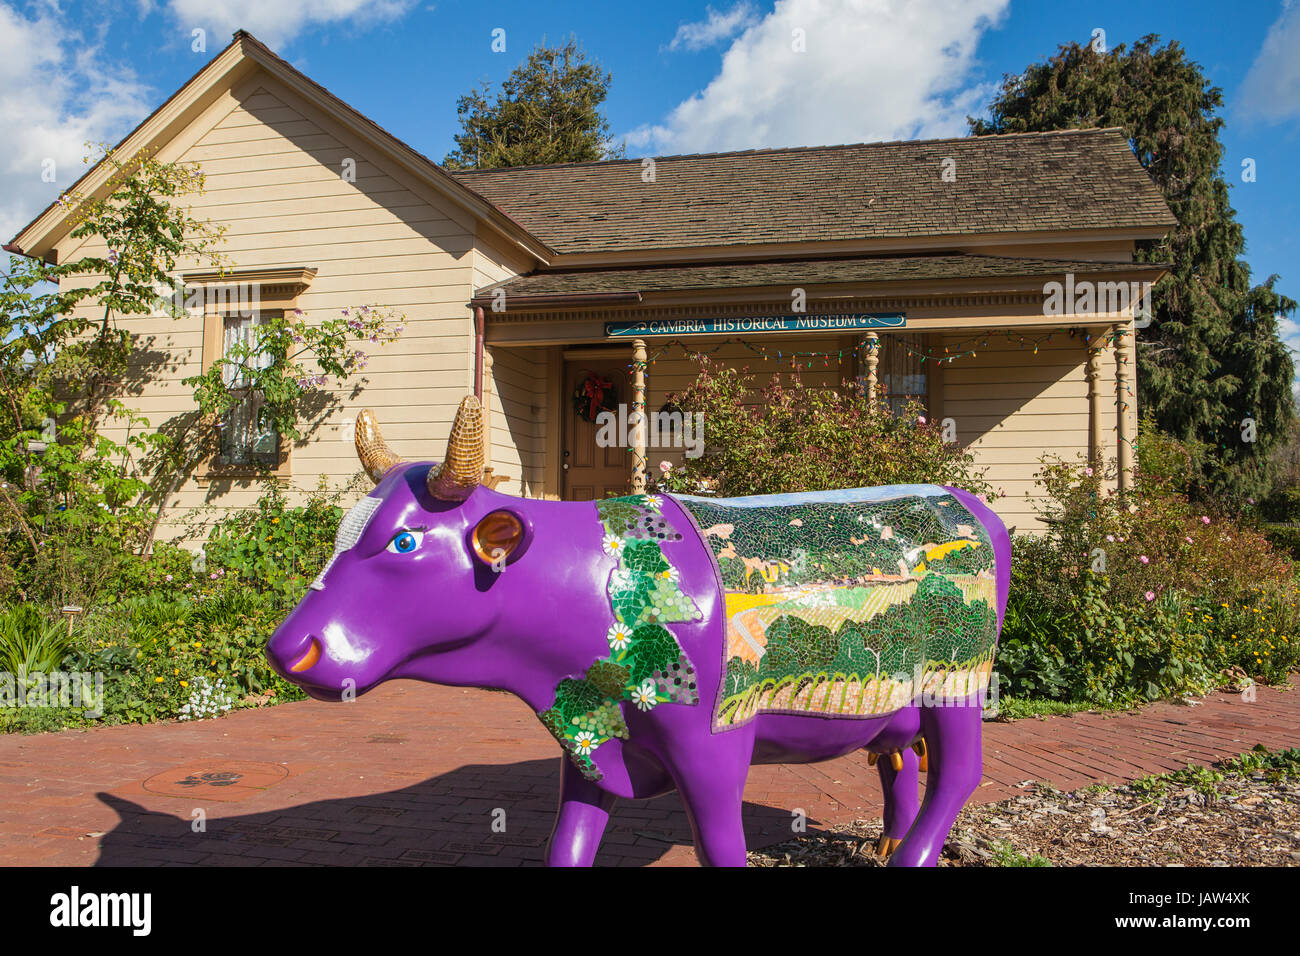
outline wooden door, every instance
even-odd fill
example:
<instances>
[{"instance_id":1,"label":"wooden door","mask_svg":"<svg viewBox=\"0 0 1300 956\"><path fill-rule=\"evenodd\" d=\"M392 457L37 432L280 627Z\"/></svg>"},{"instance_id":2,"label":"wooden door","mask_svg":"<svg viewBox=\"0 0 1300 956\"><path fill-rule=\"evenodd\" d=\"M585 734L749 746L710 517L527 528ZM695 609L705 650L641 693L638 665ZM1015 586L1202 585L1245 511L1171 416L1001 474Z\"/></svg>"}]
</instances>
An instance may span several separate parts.
<instances>
[{"instance_id":1,"label":"wooden door","mask_svg":"<svg viewBox=\"0 0 1300 956\"><path fill-rule=\"evenodd\" d=\"M564 380L565 429L562 448L563 496L566 500L594 500L626 494L631 474L631 456L626 442L620 443L618 424L631 408L627 369L616 361L566 361ZM575 394L592 374L613 385L613 404L627 409L620 417L616 407L614 427L604 429L580 415L573 399ZM597 442L598 431L613 438L605 447L600 447Z\"/></svg>"}]
</instances>

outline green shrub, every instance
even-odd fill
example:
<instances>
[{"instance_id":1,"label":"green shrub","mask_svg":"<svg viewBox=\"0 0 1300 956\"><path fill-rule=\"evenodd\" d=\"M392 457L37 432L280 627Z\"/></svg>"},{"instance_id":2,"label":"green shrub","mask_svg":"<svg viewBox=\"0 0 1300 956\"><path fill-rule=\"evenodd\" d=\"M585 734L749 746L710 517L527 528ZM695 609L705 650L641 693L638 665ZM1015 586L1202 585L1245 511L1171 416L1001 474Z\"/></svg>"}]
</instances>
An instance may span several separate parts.
<instances>
[{"instance_id":1,"label":"green shrub","mask_svg":"<svg viewBox=\"0 0 1300 956\"><path fill-rule=\"evenodd\" d=\"M787 381L775 374L761 391L749 371L716 365L701 356L699 377L680 395L671 398L686 415L703 413L705 449L700 457L688 458L660 481L665 490L694 491L702 487L720 496L794 492L920 482L957 486L987 497L993 493L970 454L954 442L945 442L938 424L927 422L919 404L895 416L882 406L872 409L865 395L855 387L837 390L806 387L796 374Z\"/></svg>"},{"instance_id":2,"label":"green shrub","mask_svg":"<svg viewBox=\"0 0 1300 956\"><path fill-rule=\"evenodd\" d=\"M1047 492L1041 510L1047 531L1013 541L1012 584L998 658L1003 692L1012 696L1115 705L1203 691L1213 686L1224 669L1238 668L1261 682L1278 682L1300 663L1298 594L1294 566L1259 531L1241 520L1194 505L1174 487L1177 443L1166 441L1159 473L1139 472L1135 487L1121 499L1101 470L1045 457L1040 479Z\"/></svg>"},{"instance_id":3,"label":"green shrub","mask_svg":"<svg viewBox=\"0 0 1300 956\"><path fill-rule=\"evenodd\" d=\"M256 508L241 511L224 519L215 526L205 547L208 566L223 570L254 590L277 595L289 606L301 598L310 582L319 572L333 552L333 541L344 510L336 502L342 495L313 494L305 505L290 507L279 488L272 484L270 491L258 500Z\"/></svg>"},{"instance_id":4,"label":"green shrub","mask_svg":"<svg viewBox=\"0 0 1300 956\"><path fill-rule=\"evenodd\" d=\"M300 699L302 694L272 671L264 656L265 643L284 615L283 599L276 593L257 593L231 580L204 592L131 597L90 615L83 630L85 638L68 658L70 669L105 673L105 721L147 722L179 716L203 680L214 686L219 679L237 703L252 695L268 695L278 699Z\"/></svg>"},{"instance_id":5,"label":"green shrub","mask_svg":"<svg viewBox=\"0 0 1300 956\"><path fill-rule=\"evenodd\" d=\"M35 605L25 604L0 609L0 673L11 675L16 682L26 682L31 674L46 674L57 670L73 645L73 639L65 622L47 617Z\"/></svg>"}]
</instances>

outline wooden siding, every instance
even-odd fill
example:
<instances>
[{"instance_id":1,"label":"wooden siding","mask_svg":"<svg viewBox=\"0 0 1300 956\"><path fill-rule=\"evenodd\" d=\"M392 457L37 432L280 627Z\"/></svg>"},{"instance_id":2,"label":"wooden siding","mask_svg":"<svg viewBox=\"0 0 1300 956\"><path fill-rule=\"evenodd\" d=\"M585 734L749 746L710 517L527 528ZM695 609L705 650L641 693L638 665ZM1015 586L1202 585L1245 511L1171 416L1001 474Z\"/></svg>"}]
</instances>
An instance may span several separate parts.
<instances>
[{"instance_id":1,"label":"wooden siding","mask_svg":"<svg viewBox=\"0 0 1300 956\"><path fill-rule=\"evenodd\" d=\"M292 496L314 488L322 478L330 488L344 488L359 470L347 427L360 408L373 408L392 446L407 459L440 458L456 405L473 387L473 322L467 302L484 273L474 265L474 222L383 157L349 144L347 135L330 117L262 73L223 99L159 152L162 158L199 162L207 176L206 193L194 199L194 215L228 225L223 250L236 268L313 266L318 274L296 303L310 317L328 317L363 304L392 307L406 316L406 330L396 344L374 348L358 394L349 387L327 393L328 406L292 450ZM136 373L148 378L128 401L158 427L193 410L192 394L180 381L199 372L203 348L201 317L173 320L165 317L133 318L126 323L139 345ZM171 499L162 537L174 535L189 510L209 504L217 517L225 509L249 506L262 491L255 481L215 480L207 485L187 481ZM92 247L63 240L61 259L87 254ZM344 159L355 159L355 183L340 176Z\"/></svg>"},{"instance_id":2,"label":"wooden siding","mask_svg":"<svg viewBox=\"0 0 1300 956\"><path fill-rule=\"evenodd\" d=\"M1050 342L1040 342L1036 356L1030 343L1023 347L993 335L987 347L979 344L975 355L962 356L943 368L943 416L955 424L958 443L969 447L994 490L1006 494L992 505L1007 524L1025 532L1041 529L1032 498L1043 493L1035 478L1045 453L1070 461L1086 458L1089 448L1089 407L1085 373L1087 352L1081 337L1062 332L1054 333ZM1116 459L1117 433L1114 349L1106 349L1101 356L1101 382L1105 417L1102 432L1106 460ZM970 348L969 333L950 333L945 340L955 350L959 342ZM1135 407L1128 412L1135 421Z\"/></svg>"}]
</instances>

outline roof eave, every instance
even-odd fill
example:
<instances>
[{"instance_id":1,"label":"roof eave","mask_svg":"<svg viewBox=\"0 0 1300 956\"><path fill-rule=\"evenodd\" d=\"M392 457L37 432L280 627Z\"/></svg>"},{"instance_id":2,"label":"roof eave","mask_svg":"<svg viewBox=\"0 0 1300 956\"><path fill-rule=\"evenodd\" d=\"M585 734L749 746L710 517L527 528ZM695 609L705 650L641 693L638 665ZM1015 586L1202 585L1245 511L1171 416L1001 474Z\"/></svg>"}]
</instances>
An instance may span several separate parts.
<instances>
[{"instance_id":1,"label":"roof eave","mask_svg":"<svg viewBox=\"0 0 1300 956\"><path fill-rule=\"evenodd\" d=\"M784 284L685 287L674 289L646 289L576 293L540 293L531 295L508 292L508 280L489 288L506 288L508 311L514 313L608 305L630 305L683 304L693 301L713 301L722 298L750 301L789 301L789 286ZM1053 280L1055 274L1040 273L1018 276L916 278L867 280L830 283L806 283L809 301L824 301L828 299L898 294L902 290L944 294L997 294L1040 290L1045 282ZM1099 275L1156 282L1168 272L1170 265L1161 263L1123 263L1123 269L1073 270L1077 276ZM471 306L490 307L494 298L485 289L470 301ZM1099 266L1112 266L1116 263L1098 263Z\"/></svg>"}]
</instances>

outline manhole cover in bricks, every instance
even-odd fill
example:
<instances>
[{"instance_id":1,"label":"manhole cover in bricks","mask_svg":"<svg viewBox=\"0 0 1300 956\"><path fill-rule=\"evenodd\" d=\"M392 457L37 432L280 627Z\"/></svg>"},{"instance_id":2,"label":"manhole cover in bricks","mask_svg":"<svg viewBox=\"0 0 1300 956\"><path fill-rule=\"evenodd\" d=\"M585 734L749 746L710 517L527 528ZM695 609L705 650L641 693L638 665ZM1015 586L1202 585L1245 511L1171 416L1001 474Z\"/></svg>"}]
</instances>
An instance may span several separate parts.
<instances>
[{"instance_id":1,"label":"manhole cover in bricks","mask_svg":"<svg viewBox=\"0 0 1300 956\"><path fill-rule=\"evenodd\" d=\"M151 776L143 784L144 790L161 795L190 799L197 798L221 802L236 802L284 781L289 771L282 765L258 762L217 760L210 763L184 765Z\"/></svg>"}]
</instances>

